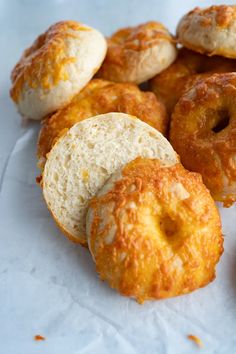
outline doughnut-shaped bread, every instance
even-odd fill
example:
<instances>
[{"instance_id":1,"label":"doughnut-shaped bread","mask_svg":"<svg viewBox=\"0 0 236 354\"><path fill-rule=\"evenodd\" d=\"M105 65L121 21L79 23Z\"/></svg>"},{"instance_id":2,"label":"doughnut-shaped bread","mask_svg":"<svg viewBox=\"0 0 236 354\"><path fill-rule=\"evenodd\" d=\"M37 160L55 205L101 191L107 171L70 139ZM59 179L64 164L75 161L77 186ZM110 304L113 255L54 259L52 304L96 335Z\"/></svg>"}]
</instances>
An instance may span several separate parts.
<instances>
[{"instance_id":1,"label":"doughnut-shaped bread","mask_svg":"<svg viewBox=\"0 0 236 354\"><path fill-rule=\"evenodd\" d=\"M168 122L165 107L161 102L158 102L154 94L150 92L142 92L136 85L128 83L114 83L100 79L90 80L90 82L79 94L75 96L71 103L66 107L49 118L45 120L41 130L38 142L38 150L39 166L43 167L46 160L46 155L59 137L68 129L78 122L93 116L110 112L122 112L137 116L145 122L165 134Z\"/></svg>"},{"instance_id":2,"label":"doughnut-shaped bread","mask_svg":"<svg viewBox=\"0 0 236 354\"><path fill-rule=\"evenodd\" d=\"M211 77L201 81L184 94L175 107L172 117L170 133L170 140L173 146L180 156L182 163L187 169L201 173L204 182L211 192L215 200L224 202L225 206L229 206L232 202L236 201L236 73L227 73L225 74L216 74Z\"/></svg>"},{"instance_id":3,"label":"doughnut-shaped bread","mask_svg":"<svg viewBox=\"0 0 236 354\"><path fill-rule=\"evenodd\" d=\"M186 14L180 21L177 28L177 40L184 46L197 52L211 56L214 55L218 55L230 58L236 58L236 48L235 44L236 40L236 6L232 5L232 6L221 5L219 6L214 6L204 9L198 7Z\"/></svg>"},{"instance_id":4,"label":"doughnut-shaped bread","mask_svg":"<svg viewBox=\"0 0 236 354\"><path fill-rule=\"evenodd\" d=\"M131 82L139 84L151 78L169 66L176 59L176 48L172 37L166 28L162 24L153 21L134 27L130 27L122 29L114 33L108 40L108 51L102 66L97 75L102 78L112 81L119 82Z\"/></svg>"},{"instance_id":5,"label":"doughnut-shaped bread","mask_svg":"<svg viewBox=\"0 0 236 354\"><path fill-rule=\"evenodd\" d=\"M74 95L78 93L88 82L100 67L106 53L107 47L106 41L102 34L94 29L74 21L62 21L53 25L44 33L38 37L31 47L26 50L20 60L16 65L12 72L12 81L11 96L16 104L21 115L33 119L38 120L55 111L63 107L70 102Z\"/></svg>"},{"instance_id":6,"label":"doughnut-shaped bread","mask_svg":"<svg viewBox=\"0 0 236 354\"><path fill-rule=\"evenodd\" d=\"M165 70L150 80L150 89L155 93L157 98L164 103L169 114L171 114L175 105L183 94L187 90L202 78L205 78L214 73L232 72L236 71L236 61L232 59L228 59L217 56L209 57L192 51L182 47L178 52L178 56L174 63Z\"/></svg>"},{"instance_id":7,"label":"doughnut-shaped bread","mask_svg":"<svg viewBox=\"0 0 236 354\"><path fill-rule=\"evenodd\" d=\"M223 250L223 242L220 218L216 207L199 174L188 172L179 163L174 166L162 166L158 160L143 159L139 158L131 162L112 176L92 201L87 216L87 222L86 227L89 247L101 279L107 281L111 287L119 291L122 295L134 297L140 304L145 300L166 298L188 293L206 285L215 278L215 266L218 261Z\"/></svg>"},{"instance_id":8,"label":"doughnut-shaped bread","mask_svg":"<svg viewBox=\"0 0 236 354\"><path fill-rule=\"evenodd\" d=\"M155 158L159 158L163 164L170 165L176 163L178 160L177 156L168 141L164 138L162 134L147 124L132 116L121 113L109 113L102 115L90 118L76 124L63 136L58 140L49 153L44 169L41 183L43 190L43 194L49 209L57 223L65 234L74 241L85 245L87 243L85 232L85 218L88 202L90 198L95 196L97 192L103 185L113 172L129 161L139 156Z\"/></svg>"}]
</instances>

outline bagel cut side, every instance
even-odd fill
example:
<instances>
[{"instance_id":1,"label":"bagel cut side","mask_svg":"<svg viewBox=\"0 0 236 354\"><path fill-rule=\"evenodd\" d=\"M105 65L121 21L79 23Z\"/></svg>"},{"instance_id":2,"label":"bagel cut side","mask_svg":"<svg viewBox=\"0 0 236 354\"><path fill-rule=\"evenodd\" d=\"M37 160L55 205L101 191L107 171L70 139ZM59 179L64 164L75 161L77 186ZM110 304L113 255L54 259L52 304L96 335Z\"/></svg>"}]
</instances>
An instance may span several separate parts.
<instances>
[{"instance_id":1,"label":"bagel cut side","mask_svg":"<svg viewBox=\"0 0 236 354\"><path fill-rule=\"evenodd\" d=\"M38 155L38 167L43 168L48 153L59 137L63 135L67 129L71 128L76 123L96 115L112 112L120 112L138 116L141 120L150 125L165 135L167 129L168 119L164 104L158 101L154 94L150 92L142 92L137 85L129 83L115 83L99 79L95 79L90 81L80 93L74 97L70 104L44 121L39 135L37 157Z\"/></svg>"},{"instance_id":2,"label":"bagel cut side","mask_svg":"<svg viewBox=\"0 0 236 354\"><path fill-rule=\"evenodd\" d=\"M139 156L150 158L158 158L165 166L173 165L178 161L178 157L169 143L162 134L147 124L133 116L121 113L109 113L90 118L74 125L65 135L61 137L53 147L48 156L44 169L41 183L43 190L43 194L48 207L57 223L64 233L73 241L86 245L87 243L85 231L85 217L89 200L96 195L96 194L113 172L128 162Z\"/></svg>"}]
</instances>

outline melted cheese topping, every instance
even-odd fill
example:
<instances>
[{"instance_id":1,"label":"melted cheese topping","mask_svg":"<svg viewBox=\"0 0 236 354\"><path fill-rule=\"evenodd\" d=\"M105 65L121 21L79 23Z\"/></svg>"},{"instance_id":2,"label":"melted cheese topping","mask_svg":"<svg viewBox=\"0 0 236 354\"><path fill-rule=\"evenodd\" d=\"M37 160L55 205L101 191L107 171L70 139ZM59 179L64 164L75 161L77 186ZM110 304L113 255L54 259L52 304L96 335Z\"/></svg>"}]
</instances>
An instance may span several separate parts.
<instances>
[{"instance_id":1,"label":"melted cheese topping","mask_svg":"<svg viewBox=\"0 0 236 354\"><path fill-rule=\"evenodd\" d=\"M90 203L90 210L92 218L88 233L89 239L89 246L101 278L108 281L112 288L116 289L123 295L135 297L140 303L148 299L159 299L187 293L207 284L214 278L215 266L223 250L220 217L209 192L203 184L200 175L188 172L179 164L168 167L161 166L158 160L136 158L122 169L122 176L115 180L110 190L94 198Z\"/></svg>"},{"instance_id":2,"label":"melted cheese topping","mask_svg":"<svg viewBox=\"0 0 236 354\"><path fill-rule=\"evenodd\" d=\"M224 28L228 27L235 18L236 20L236 6L228 6L224 5L216 6L214 5L210 7L205 9L202 9L198 7L197 7L193 10L189 12L187 16L197 15L201 16L201 24L203 27L207 27L212 25L215 22L217 26Z\"/></svg>"},{"instance_id":3,"label":"melted cheese topping","mask_svg":"<svg viewBox=\"0 0 236 354\"><path fill-rule=\"evenodd\" d=\"M79 39L79 31L89 31L90 28L73 21L63 21L52 26L43 34L38 37L31 47L25 51L22 57L13 70L12 75L13 86L11 90L11 95L14 101L18 102L24 84L28 84L28 86L34 89L40 87L47 90L58 84L58 82L62 80L64 81L68 80L68 74L66 69L67 65L76 62L77 58L73 56L68 56L67 49L67 39Z\"/></svg>"},{"instance_id":4,"label":"melted cheese topping","mask_svg":"<svg viewBox=\"0 0 236 354\"><path fill-rule=\"evenodd\" d=\"M121 46L128 50L132 50L139 51L147 49L156 45L161 41L165 40L169 41L174 42L173 38L168 31L162 24L157 22L152 21L135 27L130 27L122 29L118 31L112 35L108 42L110 47Z\"/></svg>"}]
</instances>

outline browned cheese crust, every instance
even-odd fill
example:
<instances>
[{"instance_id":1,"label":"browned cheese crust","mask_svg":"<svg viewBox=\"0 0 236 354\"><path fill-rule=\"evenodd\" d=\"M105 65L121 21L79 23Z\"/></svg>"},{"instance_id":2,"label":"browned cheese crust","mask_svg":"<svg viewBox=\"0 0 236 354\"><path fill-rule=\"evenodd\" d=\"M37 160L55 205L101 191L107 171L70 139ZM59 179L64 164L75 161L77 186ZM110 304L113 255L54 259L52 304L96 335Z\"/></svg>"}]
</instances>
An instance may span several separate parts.
<instances>
[{"instance_id":1,"label":"browned cheese crust","mask_svg":"<svg viewBox=\"0 0 236 354\"><path fill-rule=\"evenodd\" d=\"M13 69L11 74L12 86L10 93L13 100L18 102L22 87L26 81L31 88L36 88L40 84L45 89L49 89L57 84L61 80L68 80L68 75L66 71L66 65L69 63L73 63L76 59L73 57L64 58L65 46L64 39L76 37L68 30L82 31L80 30L88 31L88 28L74 21L62 21L53 25L44 33L35 40L32 46L26 49L18 62ZM55 64L52 66L52 62Z\"/></svg>"},{"instance_id":2,"label":"browned cheese crust","mask_svg":"<svg viewBox=\"0 0 236 354\"><path fill-rule=\"evenodd\" d=\"M218 261L223 250L223 242L220 219L217 209L209 192L202 182L201 175L186 171L180 163L170 167L162 167L158 160L143 159L138 158L125 166L122 171L122 177L118 179L107 193L99 196L92 200L91 205L92 221L90 227L89 245L96 264L97 270L102 280L107 280L111 287L119 291L122 295L134 297L141 303L145 300L166 298L188 293L206 285L215 278L215 266Z\"/></svg>"},{"instance_id":3,"label":"browned cheese crust","mask_svg":"<svg viewBox=\"0 0 236 354\"><path fill-rule=\"evenodd\" d=\"M235 109L236 99L236 73L229 73L225 74L216 74L211 77L201 81L184 95L179 101L175 107L172 117L170 133L170 140L173 146L178 153L184 166L190 170L201 173L204 182L211 192L215 200L224 202L225 206L231 205L236 199L236 113Z\"/></svg>"},{"instance_id":4,"label":"browned cheese crust","mask_svg":"<svg viewBox=\"0 0 236 354\"><path fill-rule=\"evenodd\" d=\"M187 90L202 78L206 78L214 73L235 72L236 70L236 61L234 60L217 56L213 57L208 57L182 47L175 62L165 70L150 80L150 89L156 94L157 98L165 104L168 113L171 114L176 104L185 91Z\"/></svg>"}]
</instances>

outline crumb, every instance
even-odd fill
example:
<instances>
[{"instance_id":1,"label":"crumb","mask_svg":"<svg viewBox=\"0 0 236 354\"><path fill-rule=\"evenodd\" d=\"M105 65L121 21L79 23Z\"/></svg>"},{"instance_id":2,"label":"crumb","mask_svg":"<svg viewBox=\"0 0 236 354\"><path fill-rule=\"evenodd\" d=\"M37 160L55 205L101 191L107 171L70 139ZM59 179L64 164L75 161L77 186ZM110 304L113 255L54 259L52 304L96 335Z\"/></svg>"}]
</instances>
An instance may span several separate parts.
<instances>
[{"instance_id":1,"label":"crumb","mask_svg":"<svg viewBox=\"0 0 236 354\"><path fill-rule=\"evenodd\" d=\"M42 341L46 339L46 338L40 335L35 335L34 338L35 341Z\"/></svg>"},{"instance_id":2,"label":"crumb","mask_svg":"<svg viewBox=\"0 0 236 354\"><path fill-rule=\"evenodd\" d=\"M187 336L188 338L189 339L196 343L197 346L202 347L203 345L202 341L201 340L201 339L194 335L191 335L191 334Z\"/></svg>"}]
</instances>

